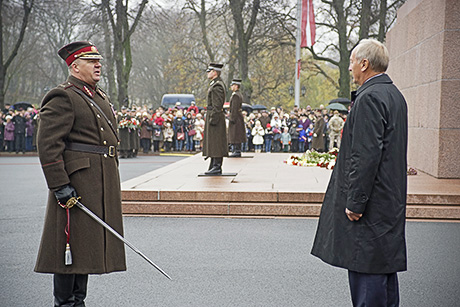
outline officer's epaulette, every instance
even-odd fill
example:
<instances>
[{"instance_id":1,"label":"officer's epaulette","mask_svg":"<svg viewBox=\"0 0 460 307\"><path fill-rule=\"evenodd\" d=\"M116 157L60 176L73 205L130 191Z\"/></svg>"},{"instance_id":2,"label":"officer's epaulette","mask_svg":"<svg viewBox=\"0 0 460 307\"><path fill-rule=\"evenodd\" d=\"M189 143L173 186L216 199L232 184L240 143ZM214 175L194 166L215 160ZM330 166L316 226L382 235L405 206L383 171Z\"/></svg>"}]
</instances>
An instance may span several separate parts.
<instances>
[{"instance_id":1,"label":"officer's epaulette","mask_svg":"<svg viewBox=\"0 0 460 307\"><path fill-rule=\"evenodd\" d=\"M71 84L73 83L67 82L65 82L57 86L60 88L67 89L75 85Z\"/></svg>"},{"instance_id":2,"label":"officer's epaulette","mask_svg":"<svg viewBox=\"0 0 460 307\"><path fill-rule=\"evenodd\" d=\"M106 92L105 92L99 87L97 87L96 91L104 100L107 96Z\"/></svg>"}]
</instances>

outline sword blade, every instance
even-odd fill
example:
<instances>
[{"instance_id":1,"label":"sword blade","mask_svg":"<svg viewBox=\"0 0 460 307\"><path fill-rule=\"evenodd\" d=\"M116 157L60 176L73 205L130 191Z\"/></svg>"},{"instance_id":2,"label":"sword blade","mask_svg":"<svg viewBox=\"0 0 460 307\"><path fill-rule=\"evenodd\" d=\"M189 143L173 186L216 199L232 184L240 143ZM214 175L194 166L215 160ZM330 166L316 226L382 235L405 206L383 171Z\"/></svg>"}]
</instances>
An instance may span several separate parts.
<instances>
[{"instance_id":1,"label":"sword blade","mask_svg":"<svg viewBox=\"0 0 460 307\"><path fill-rule=\"evenodd\" d=\"M101 219L94 213L85 206L80 202L76 200L75 205L83 211L97 222L102 226L109 231L116 237L124 243L130 248L144 259L154 267L166 277L171 280L173 279L163 270L151 260L146 256L138 249L122 236L115 230L109 225Z\"/></svg>"}]
</instances>

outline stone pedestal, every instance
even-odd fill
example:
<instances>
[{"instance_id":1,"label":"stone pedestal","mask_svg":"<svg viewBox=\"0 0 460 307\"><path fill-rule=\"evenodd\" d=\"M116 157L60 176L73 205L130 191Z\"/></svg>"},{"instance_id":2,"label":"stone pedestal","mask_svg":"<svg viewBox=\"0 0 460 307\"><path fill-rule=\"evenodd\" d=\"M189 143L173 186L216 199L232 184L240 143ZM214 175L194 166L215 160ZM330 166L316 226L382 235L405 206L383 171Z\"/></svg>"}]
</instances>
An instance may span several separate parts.
<instances>
[{"instance_id":1,"label":"stone pedestal","mask_svg":"<svg viewBox=\"0 0 460 307\"><path fill-rule=\"evenodd\" d=\"M398 16L396 24L387 34L386 44L390 53L390 64L388 73L396 85L402 92L408 102L409 122L409 136L408 159L409 165L438 178L460 178L460 27L460 2L456 0L408 0L398 11Z\"/></svg>"}]
</instances>

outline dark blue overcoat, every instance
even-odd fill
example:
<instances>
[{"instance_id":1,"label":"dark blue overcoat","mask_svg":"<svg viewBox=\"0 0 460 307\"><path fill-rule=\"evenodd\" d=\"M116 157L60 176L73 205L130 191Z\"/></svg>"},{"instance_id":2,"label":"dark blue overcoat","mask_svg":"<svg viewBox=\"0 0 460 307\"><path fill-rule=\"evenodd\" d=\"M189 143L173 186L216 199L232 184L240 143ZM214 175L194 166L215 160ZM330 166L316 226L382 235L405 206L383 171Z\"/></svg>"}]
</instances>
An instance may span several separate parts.
<instances>
[{"instance_id":1,"label":"dark blue overcoat","mask_svg":"<svg viewBox=\"0 0 460 307\"><path fill-rule=\"evenodd\" d=\"M407 181L407 108L405 100L386 73L370 79L358 89L356 99L344 127L340 152L326 192L322 207L316 235L311 253L329 264L362 273L379 274L391 273L406 270L405 217ZM345 208L364 215L358 222L351 222L345 214Z\"/></svg>"}]
</instances>

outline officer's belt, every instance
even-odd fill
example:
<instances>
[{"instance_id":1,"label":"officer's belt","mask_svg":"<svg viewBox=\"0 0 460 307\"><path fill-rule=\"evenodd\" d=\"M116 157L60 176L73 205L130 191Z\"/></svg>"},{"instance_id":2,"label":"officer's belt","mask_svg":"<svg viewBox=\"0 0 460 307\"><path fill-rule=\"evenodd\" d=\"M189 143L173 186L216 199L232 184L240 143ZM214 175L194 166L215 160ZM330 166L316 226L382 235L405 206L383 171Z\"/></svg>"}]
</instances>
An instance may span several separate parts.
<instances>
[{"instance_id":1,"label":"officer's belt","mask_svg":"<svg viewBox=\"0 0 460 307\"><path fill-rule=\"evenodd\" d=\"M91 153L100 154L111 157L114 157L116 152L116 147L114 146L108 146L94 145L81 143L73 142L66 142L65 148L68 150L74 151Z\"/></svg>"}]
</instances>

